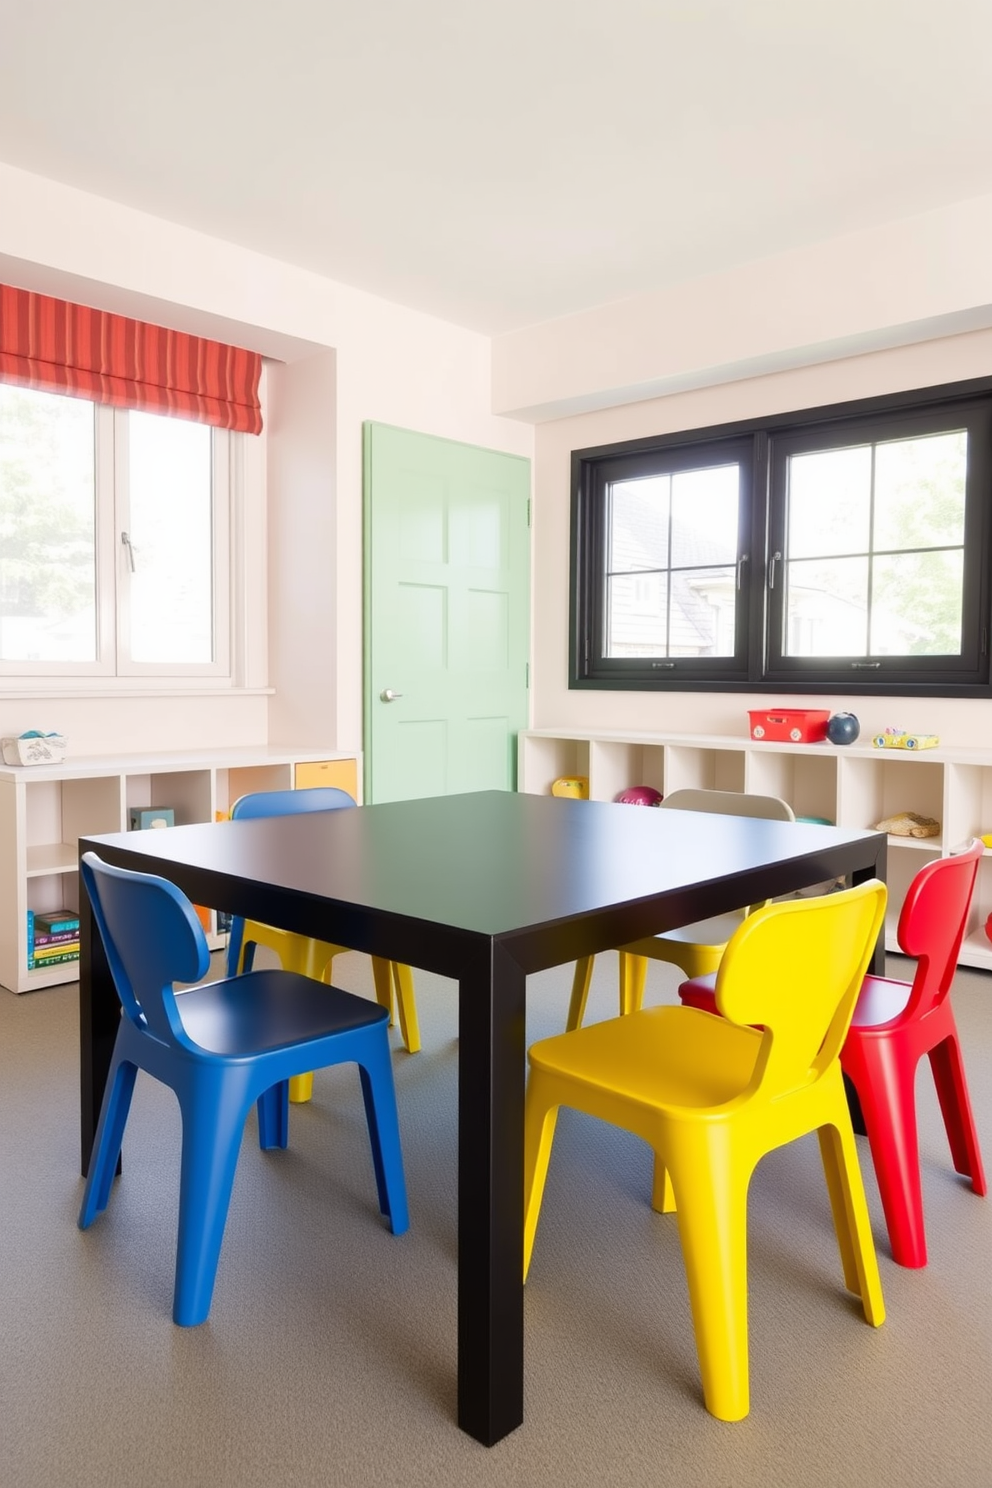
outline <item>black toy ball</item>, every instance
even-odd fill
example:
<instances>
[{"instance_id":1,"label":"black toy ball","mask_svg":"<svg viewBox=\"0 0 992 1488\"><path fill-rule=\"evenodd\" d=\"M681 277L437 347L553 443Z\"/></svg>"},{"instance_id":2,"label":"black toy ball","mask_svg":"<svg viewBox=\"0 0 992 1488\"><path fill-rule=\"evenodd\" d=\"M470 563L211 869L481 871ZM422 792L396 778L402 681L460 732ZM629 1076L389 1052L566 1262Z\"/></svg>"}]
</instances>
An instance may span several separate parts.
<instances>
[{"instance_id":1,"label":"black toy ball","mask_svg":"<svg viewBox=\"0 0 992 1488\"><path fill-rule=\"evenodd\" d=\"M827 725L827 737L835 745L850 745L858 738L860 731L859 719L853 714L846 711L832 715L829 719Z\"/></svg>"}]
</instances>

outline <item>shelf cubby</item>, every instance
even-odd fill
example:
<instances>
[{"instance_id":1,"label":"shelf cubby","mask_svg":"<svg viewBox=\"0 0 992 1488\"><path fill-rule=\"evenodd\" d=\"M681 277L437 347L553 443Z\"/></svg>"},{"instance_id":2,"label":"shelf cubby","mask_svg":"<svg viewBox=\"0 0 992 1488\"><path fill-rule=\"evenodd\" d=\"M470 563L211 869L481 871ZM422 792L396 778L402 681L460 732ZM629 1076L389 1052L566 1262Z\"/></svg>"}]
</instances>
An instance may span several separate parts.
<instances>
[{"instance_id":1,"label":"shelf cubby","mask_svg":"<svg viewBox=\"0 0 992 1488\"><path fill-rule=\"evenodd\" d=\"M925 863L950 852L973 837L992 832L992 749L939 748L922 752L876 750L869 742L837 747L826 742L809 745L735 737L605 732L527 730L519 736L519 790L547 793L557 775L589 774L592 799L612 801L627 786L648 784L667 795L683 787L774 794L790 803L797 816L820 817L846 828L872 829L879 820L909 811L940 821L941 833L929 839L890 835L888 859L889 904L886 926L887 948L896 949L896 925L911 878ZM982 861L961 963L992 971L992 944L983 928L992 911L992 851Z\"/></svg>"},{"instance_id":2,"label":"shelf cubby","mask_svg":"<svg viewBox=\"0 0 992 1488\"><path fill-rule=\"evenodd\" d=\"M664 794L680 789L707 789L740 792L745 790L746 768L746 755L740 747L685 746L680 744L669 744L666 751L667 768L665 774L666 787Z\"/></svg>"},{"instance_id":3,"label":"shelf cubby","mask_svg":"<svg viewBox=\"0 0 992 1488\"><path fill-rule=\"evenodd\" d=\"M664 747L636 742L591 741L589 748L590 795L595 799L611 801L623 790L633 785L646 785L664 793Z\"/></svg>"},{"instance_id":4,"label":"shelf cubby","mask_svg":"<svg viewBox=\"0 0 992 1488\"><path fill-rule=\"evenodd\" d=\"M297 767L317 766L329 774L342 765L349 779L358 780L359 760L354 754L261 747L254 748L70 760L52 766L0 768L0 985L17 993L75 980L78 972L72 962L35 970L27 970L27 912L79 907L78 839L127 830L131 808L173 808L176 826L212 822L239 796L253 790L292 788ZM212 914L206 917L212 949L224 943L215 934Z\"/></svg>"},{"instance_id":5,"label":"shelf cubby","mask_svg":"<svg viewBox=\"0 0 992 1488\"><path fill-rule=\"evenodd\" d=\"M832 823L836 823L837 797L837 758L835 754L828 755L803 753L798 749L786 752L752 752L748 754L746 790L752 793L774 796L787 801L798 817L823 818Z\"/></svg>"}]
</instances>

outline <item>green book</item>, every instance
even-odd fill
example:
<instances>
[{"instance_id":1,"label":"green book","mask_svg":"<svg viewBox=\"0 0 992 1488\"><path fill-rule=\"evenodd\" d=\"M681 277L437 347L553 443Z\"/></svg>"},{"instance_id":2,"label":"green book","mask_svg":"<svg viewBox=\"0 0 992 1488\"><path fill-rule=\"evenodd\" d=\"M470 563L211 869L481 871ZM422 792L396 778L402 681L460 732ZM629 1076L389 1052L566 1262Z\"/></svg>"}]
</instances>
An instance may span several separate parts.
<instances>
[{"instance_id":1,"label":"green book","mask_svg":"<svg viewBox=\"0 0 992 1488\"><path fill-rule=\"evenodd\" d=\"M28 970L43 969L58 964L73 962L79 963L79 951L68 953L63 952L43 957L28 957Z\"/></svg>"}]
</instances>

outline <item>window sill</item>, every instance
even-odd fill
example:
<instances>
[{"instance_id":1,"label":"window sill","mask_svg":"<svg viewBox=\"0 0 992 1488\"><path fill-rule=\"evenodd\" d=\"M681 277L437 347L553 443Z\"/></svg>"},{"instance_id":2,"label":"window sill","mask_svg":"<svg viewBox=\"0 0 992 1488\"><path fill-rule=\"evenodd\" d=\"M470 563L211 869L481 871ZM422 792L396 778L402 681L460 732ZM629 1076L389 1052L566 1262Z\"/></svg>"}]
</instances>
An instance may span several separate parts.
<instances>
[{"instance_id":1,"label":"window sill","mask_svg":"<svg viewBox=\"0 0 992 1488\"><path fill-rule=\"evenodd\" d=\"M0 701L27 699L124 699L182 697L230 697L273 696L275 687L242 687L220 684L213 678L200 683L178 680L172 683L154 683L147 679L118 679L116 684L107 679L90 679L89 683L68 683L62 678L40 679L11 679L6 683L0 679Z\"/></svg>"}]
</instances>

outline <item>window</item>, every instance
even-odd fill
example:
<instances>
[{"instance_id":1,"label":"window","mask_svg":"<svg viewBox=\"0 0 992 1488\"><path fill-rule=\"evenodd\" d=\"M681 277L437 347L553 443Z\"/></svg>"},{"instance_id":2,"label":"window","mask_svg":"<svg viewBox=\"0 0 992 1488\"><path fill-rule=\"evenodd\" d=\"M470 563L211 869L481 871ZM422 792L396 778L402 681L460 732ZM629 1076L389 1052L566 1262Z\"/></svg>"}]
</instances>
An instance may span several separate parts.
<instances>
[{"instance_id":1,"label":"window","mask_svg":"<svg viewBox=\"0 0 992 1488\"><path fill-rule=\"evenodd\" d=\"M992 382L982 381L601 449L573 454L571 685L578 687L859 692L975 696L992 696L989 656L990 510L992 503Z\"/></svg>"},{"instance_id":2,"label":"window","mask_svg":"<svg viewBox=\"0 0 992 1488\"><path fill-rule=\"evenodd\" d=\"M13 676L229 676L229 528L231 441L242 437L182 419L103 406L80 399L0 383L0 672Z\"/></svg>"}]
</instances>

